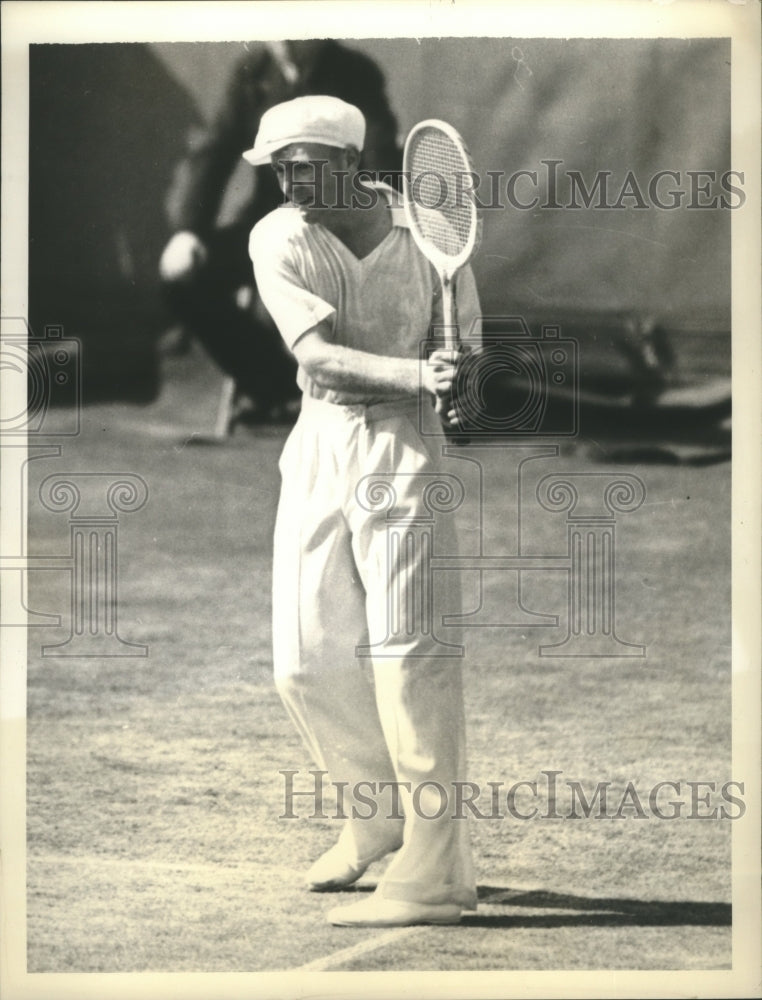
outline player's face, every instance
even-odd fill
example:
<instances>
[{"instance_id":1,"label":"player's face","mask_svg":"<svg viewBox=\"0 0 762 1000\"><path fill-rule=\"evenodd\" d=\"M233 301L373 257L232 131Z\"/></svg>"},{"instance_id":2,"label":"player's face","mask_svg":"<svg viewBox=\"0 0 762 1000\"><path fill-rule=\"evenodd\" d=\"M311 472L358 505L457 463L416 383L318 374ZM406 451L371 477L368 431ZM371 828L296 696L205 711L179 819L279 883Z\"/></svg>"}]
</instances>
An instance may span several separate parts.
<instances>
[{"instance_id":1,"label":"player's face","mask_svg":"<svg viewBox=\"0 0 762 1000\"><path fill-rule=\"evenodd\" d=\"M308 220L317 212L329 211L344 203L343 190L346 183L349 164L346 150L318 144L293 144L275 154L272 158L272 165L285 198L299 208Z\"/></svg>"}]
</instances>

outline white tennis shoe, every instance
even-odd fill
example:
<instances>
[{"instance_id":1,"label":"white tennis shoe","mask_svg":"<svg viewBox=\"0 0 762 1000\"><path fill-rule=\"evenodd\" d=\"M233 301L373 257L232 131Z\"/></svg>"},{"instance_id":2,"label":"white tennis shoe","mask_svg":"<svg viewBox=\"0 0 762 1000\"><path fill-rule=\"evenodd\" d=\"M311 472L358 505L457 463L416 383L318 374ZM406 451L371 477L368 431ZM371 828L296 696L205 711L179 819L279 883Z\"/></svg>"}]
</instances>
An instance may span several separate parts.
<instances>
[{"instance_id":1,"label":"white tennis shoe","mask_svg":"<svg viewBox=\"0 0 762 1000\"><path fill-rule=\"evenodd\" d=\"M305 879L308 890L316 892L329 891L349 886L358 880L364 873L370 865L392 851L397 850L400 844L384 848L365 859L355 862L348 861L345 848L340 841L317 859L308 871Z\"/></svg>"},{"instance_id":2,"label":"white tennis shoe","mask_svg":"<svg viewBox=\"0 0 762 1000\"><path fill-rule=\"evenodd\" d=\"M430 904L382 898L378 898L373 894L368 898L356 903L331 909L326 916L328 922L337 926L384 927L398 927L422 924L433 924L442 925L459 923L461 916L461 907L455 904Z\"/></svg>"}]
</instances>

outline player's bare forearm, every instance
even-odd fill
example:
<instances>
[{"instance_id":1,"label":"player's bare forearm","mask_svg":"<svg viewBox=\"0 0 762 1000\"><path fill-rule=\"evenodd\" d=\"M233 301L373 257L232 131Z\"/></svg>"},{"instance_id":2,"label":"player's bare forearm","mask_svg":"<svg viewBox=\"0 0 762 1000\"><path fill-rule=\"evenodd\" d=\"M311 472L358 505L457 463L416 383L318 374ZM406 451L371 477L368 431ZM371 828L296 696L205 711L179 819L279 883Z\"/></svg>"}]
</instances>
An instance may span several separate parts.
<instances>
[{"instance_id":1,"label":"player's bare forearm","mask_svg":"<svg viewBox=\"0 0 762 1000\"><path fill-rule=\"evenodd\" d=\"M331 390L342 390L354 393L363 392L391 396L416 395L420 387L421 374L418 360L380 356L338 345L325 345L325 347L296 354L297 358L312 380L323 388Z\"/></svg>"},{"instance_id":2,"label":"player's bare forearm","mask_svg":"<svg viewBox=\"0 0 762 1000\"><path fill-rule=\"evenodd\" d=\"M387 397L416 396L422 388L440 401L450 393L454 376L455 352L437 351L423 364L417 359L382 356L327 342L317 330L308 333L297 342L294 352L299 363L313 381L324 389L357 393L365 392Z\"/></svg>"}]
</instances>

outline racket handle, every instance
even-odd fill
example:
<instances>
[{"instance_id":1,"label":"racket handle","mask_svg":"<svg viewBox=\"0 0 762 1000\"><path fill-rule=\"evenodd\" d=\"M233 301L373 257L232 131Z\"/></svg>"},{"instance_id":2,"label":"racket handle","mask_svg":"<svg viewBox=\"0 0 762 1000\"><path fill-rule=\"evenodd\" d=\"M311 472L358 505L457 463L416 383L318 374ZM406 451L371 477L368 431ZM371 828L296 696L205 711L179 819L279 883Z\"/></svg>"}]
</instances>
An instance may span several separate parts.
<instances>
[{"instance_id":1,"label":"racket handle","mask_svg":"<svg viewBox=\"0 0 762 1000\"><path fill-rule=\"evenodd\" d=\"M449 350L457 347L459 340L459 334L455 312L454 287L452 278L445 275L442 279L442 306L444 334L444 347Z\"/></svg>"},{"instance_id":2,"label":"racket handle","mask_svg":"<svg viewBox=\"0 0 762 1000\"><path fill-rule=\"evenodd\" d=\"M460 346L459 326L457 322L457 307L455 295L455 287L453 279L449 276L442 276L442 299L445 349L450 350L458 350ZM470 438L461 430L445 425L445 435L448 441L456 444L465 445L470 443ZM454 403L457 411L459 409L456 397Z\"/></svg>"}]
</instances>

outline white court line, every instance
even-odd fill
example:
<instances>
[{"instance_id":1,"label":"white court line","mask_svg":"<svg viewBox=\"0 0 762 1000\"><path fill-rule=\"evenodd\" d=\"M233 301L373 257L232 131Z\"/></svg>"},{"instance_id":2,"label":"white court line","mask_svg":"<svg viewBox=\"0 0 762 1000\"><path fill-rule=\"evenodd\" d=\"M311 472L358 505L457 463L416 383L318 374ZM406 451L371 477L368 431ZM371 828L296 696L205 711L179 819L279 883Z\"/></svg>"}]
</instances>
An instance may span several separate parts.
<instances>
[{"instance_id":1,"label":"white court line","mask_svg":"<svg viewBox=\"0 0 762 1000\"><path fill-rule=\"evenodd\" d=\"M323 971L341 963L394 943L398 941L432 929L435 925L412 925L412 926L393 929L381 935L370 938L351 946L309 962L290 971L302 972ZM478 902L483 903L488 902L491 897L503 893L504 889L500 888L484 895ZM453 931L459 924L438 926L446 926Z\"/></svg>"},{"instance_id":2,"label":"white court line","mask_svg":"<svg viewBox=\"0 0 762 1000\"><path fill-rule=\"evenodd\" d=\"M51 855L28 855L28 864L114 867L136 870L191 871L220 874L226 872L233 876L248 871L265 870L293 879L302 875L293 869L276 866L264 862L248 861L236 866L230 866L185 862L174 862L145 859L127 859L91 856ZM299 972L324 971L336 965L430 930L435 925L413 925L408 927L393 928L385 933L368 938L344 949L325 955L305 964L289 970ZM506 890L500 888L482 897L480 903L488 902L491 896L498 895ZM453 929L458 928L456 924L449 926Z\"/></svg>"},{"instance_id":3,"label":"white court line","mask_svg":"<svg viewBox=\"0 0 762 1000\"><path fill-rule=\"evenodd\" d=\"M249 861L233 866L228 865L163 861L148 859L134 859L91 856L55 855L27 855L28 864L65 865L84 865L108 867L118 867L132 869L147 869L171 871L193 871L219 874L225 872L235 875L249 870L252 872L263 869L291 879L298 878L301 874L293 869L273 865L265 862Z\"/></svg>"},{"instance_id":4,"label":"white court line","mask_svg":"<svg viewBox=\"0 0 762 1000\"><path fill-rule=\"evenodd\" d=\"M413 925L413 926L397 928L375 937L367 939L349 947L337 951L288 971L302 972L323 971L333 966L394 943L400 940L431 929L431 925Z\"/></svg>"},{"instance_id":5,"label":"white court line","mask_svg":"<svg viewBox=\"0 0 762 1000\"><path fill-rule=\"evenodd\" d=\"M225 872L234 875L250 870L264 869L293 879L299 875L295 870L255 861L245 862L238 866L228 866L183 862L172 862L147 859L127 859L91 856L49 855L28 855L28 864L109 867L136 870L148 870L201 872L218 874ZM320 971L353 958L429 929L428 924L392 929L386 933L360 942L353 946L328 954L297 968L292 971Z\"/></svg>"}]
</instances>

